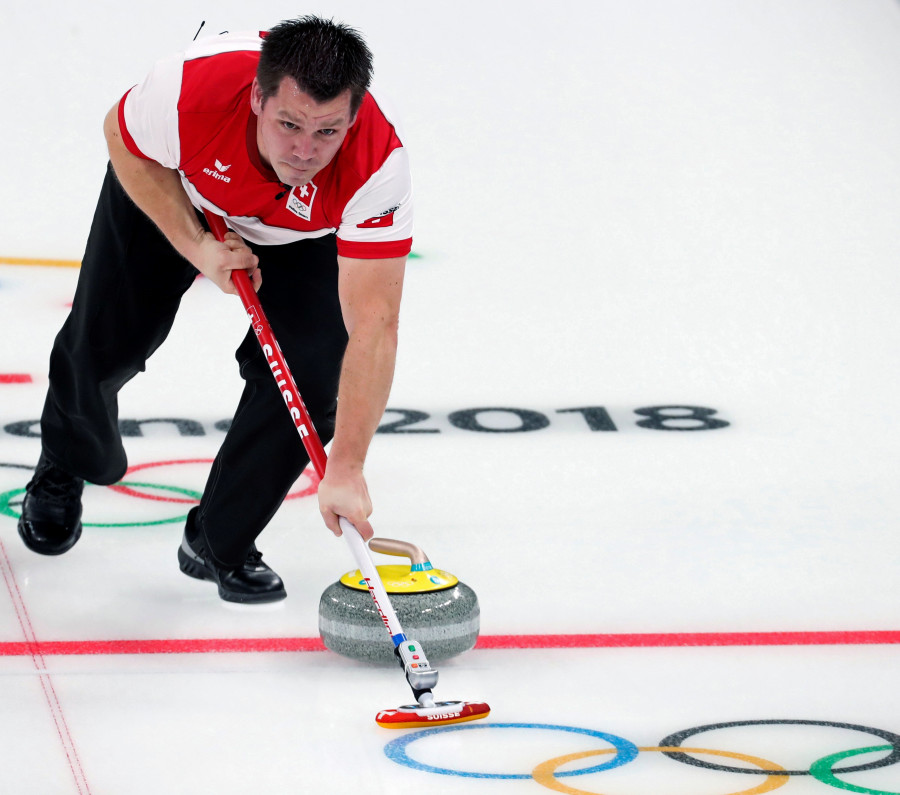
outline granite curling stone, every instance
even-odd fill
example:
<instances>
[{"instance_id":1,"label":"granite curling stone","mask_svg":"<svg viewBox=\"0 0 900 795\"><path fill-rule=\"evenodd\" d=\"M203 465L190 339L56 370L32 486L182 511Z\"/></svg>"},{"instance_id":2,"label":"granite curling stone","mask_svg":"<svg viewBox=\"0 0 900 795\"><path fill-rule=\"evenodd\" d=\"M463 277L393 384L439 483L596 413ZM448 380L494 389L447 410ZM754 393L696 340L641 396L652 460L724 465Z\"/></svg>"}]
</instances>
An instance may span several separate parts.
<instances>
[{"instance_id":1,"label":"granite curling stone","mask_svg":"<svg viewBox=\"0 0 900 795\"><path fill-rule=\"evenodd\" d=\"M430 661L437 661L461 654L474 646L479 633L480 609L475 591L448 572L434 568L420 548L408 543L391 539L374 538L368 543L371 550L384 554L401 556L410 558L410 565L382 565L377 568L406 637L420 642ZM359 570L347 573L323 592L319 606L319 631L325 646L338 654L364 662L395 664L394 646Z\"/></svg>"}]
</instances>

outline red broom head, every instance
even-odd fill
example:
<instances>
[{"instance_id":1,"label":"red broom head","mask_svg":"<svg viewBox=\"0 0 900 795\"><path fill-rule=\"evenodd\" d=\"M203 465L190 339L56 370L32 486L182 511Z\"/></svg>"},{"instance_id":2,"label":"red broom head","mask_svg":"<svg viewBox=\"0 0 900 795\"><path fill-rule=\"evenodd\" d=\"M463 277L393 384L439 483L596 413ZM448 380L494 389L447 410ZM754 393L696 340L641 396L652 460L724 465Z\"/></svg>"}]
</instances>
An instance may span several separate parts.
<instances>
[{"instance_id":1,"label":"red broom head","mask_svg":"<svg viewBox=\"0 0 900 795\"><path fill-rule=\"evenodd\" d=\"M380 727L391 729L419 728L467 722L485 718L490 714L489 704L482 702L469 702L453 701L451 702L439 702L433 707L420 707L412 705L382 711L377 714L375 720Z\"/></svg>"}]
</instances>

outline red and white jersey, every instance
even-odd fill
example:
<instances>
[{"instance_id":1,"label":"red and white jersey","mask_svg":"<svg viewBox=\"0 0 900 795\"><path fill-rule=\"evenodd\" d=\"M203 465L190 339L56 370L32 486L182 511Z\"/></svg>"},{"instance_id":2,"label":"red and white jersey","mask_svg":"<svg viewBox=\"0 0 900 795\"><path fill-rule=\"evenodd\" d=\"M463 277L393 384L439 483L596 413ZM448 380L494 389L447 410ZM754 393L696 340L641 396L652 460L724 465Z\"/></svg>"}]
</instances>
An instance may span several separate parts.
<instances>
[{"instance_id":1,"label":"red and white jersey","mask_svg":"<svg viewBox=\"0 0 900 795\"><path fill-rule=\"evenodd\" d=\"M336 232L339 255L355 258L386 258L409 254L412 236L412 190L407 154L392 122L370 92L365 95L356 120L332 161L305 187L285 188L271 169L261 161L256 141L256 117L250 107L250 92L259 57L262 34L225 34L196 41L186 51L159 62L142 82L128 91L119 104L119 123L126 146L134 154L179 171L184 187L194 205L223 215L234 230L249 241L260 244L282 244Z\"/></svg>"}]
</instances>

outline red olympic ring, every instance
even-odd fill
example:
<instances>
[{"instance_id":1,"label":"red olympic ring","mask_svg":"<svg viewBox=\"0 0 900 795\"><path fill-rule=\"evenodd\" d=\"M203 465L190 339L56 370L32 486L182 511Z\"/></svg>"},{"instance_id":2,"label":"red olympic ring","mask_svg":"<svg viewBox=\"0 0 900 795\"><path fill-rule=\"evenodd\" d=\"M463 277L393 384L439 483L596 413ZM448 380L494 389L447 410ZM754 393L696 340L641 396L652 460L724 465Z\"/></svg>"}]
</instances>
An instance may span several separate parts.
<instances>
[{"instance_id":1,"label":"red olympic ring","mask_svg":"<svg viewBox=\"0 0 900 795\"><path fill-rule=\"evenodd\" d=\"M107 487L113 490L126 495L146 500L196 505L198 500L190 498L177 497L162 495L147 494L129 486L118 484L114 484ZM145 469L163 466L191 464L211 464L213 459L205 458L203 459L186 459L150 462L134 465L128 468L124 477ZM311 468L306 468L301 476L309 480L308 485L299 491L288 494L285 499L295 499L313 495L317 492L320 479L317 473Z\"/></svg>"}]
</instances>

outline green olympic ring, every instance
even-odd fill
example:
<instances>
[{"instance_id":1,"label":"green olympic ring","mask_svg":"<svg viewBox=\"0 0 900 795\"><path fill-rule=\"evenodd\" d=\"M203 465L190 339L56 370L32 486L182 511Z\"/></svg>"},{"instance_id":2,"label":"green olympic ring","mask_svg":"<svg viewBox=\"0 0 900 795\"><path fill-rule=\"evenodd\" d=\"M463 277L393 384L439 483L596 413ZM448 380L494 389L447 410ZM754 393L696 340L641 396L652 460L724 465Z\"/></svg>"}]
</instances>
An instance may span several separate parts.
<instances>
[{"instance_id":1,"label":"green olympic ring","mask_svg":"<svg viewBox=\"0 0 900 795\"><path fill-rule=\"evenodd\" d=\"M134 521L114 523L83 523L87 527L104 527L109 528L151 526L182 522L186 520L187 514L170 518L148 521ZM202 495L198 492L181 487L159 484L131 482L122 481L118 485L130 487L162 489L168 491L179 493L199 502ZM21 516L12 507L11 503L18 496L25 493L26 489L20 488L0 493L0 514L17 519Z\"/></svg>"},{"instance_id":2,"label":"green olympic ring","mask_svg":"<svg viewBox=\"0 0 900 795\"><path fill-rule=\"evenodd\" d=\"M810 769L810 774L819 781L834 787L858 793L866 793L870 795L900 795L897 791L890 791L873 789L847 783L837 778L832 767L839 761L846 758L869 753L895 750L892 745L883 745L862 748L835 753L814 762Z\"/></svg>"}]
</instances>

